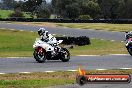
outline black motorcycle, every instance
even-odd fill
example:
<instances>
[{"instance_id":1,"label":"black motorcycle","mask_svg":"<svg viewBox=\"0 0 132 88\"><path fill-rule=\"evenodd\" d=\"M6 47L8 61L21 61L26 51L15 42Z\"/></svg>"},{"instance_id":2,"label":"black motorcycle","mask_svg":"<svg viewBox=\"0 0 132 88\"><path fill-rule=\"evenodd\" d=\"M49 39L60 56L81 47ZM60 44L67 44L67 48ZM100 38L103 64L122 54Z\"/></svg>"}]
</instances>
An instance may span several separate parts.
<instances>
[{"instance_id":1,"label":"black motorcycle","mask_svg":"<svg viewBox=\"0 0 132 88\"><path fill-rule=\"evenodd\" d=\"M130 55L132 56L132 37L131 37L127 39L126 42L126 47Z\"/></svg>"}]
</instances>

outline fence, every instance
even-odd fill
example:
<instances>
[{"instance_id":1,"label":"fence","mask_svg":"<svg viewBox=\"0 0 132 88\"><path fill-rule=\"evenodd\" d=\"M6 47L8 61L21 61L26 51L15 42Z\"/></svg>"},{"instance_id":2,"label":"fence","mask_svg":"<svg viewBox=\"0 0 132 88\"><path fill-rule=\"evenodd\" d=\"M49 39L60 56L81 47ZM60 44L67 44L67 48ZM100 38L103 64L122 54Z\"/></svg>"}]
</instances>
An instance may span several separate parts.
<instances>
[{"instance_id":1,"label":"fence","mask_svg":"<svg viewBox=\"0 0 132 88\"><path fill-rule=\"evenodd\" d=\"M13 21L28 22L49 22L64 23L109 23L124 24L131 24L132 23L132 19L88 19L84 20L80 19L54 19L40 18L36 19L30 18L7 18L3 19L5 18L0 18L0 21Z\"/></svg>"}]
</instances>

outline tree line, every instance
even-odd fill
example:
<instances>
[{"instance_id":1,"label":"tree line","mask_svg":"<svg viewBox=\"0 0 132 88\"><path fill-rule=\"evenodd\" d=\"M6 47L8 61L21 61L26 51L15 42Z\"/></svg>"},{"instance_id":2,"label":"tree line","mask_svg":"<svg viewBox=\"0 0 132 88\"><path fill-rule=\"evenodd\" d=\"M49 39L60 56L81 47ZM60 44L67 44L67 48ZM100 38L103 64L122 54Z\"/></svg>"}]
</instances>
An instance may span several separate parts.
<instances>
[{"instance_id":1,"label":"tree line","mask_svg":"<svg viewBox=\"0 0 132 88\"><path fill-rule=\"evenodd\" d=\"M34 14L37 18L49 18L51 14L57 15L56 16L57 18L76 19L80 18L83 19L91 19L89 18L96 19L131 19L132 17L132 12L131 14L132 8L132 0L51 0L51 2L49 3L46 2L46 0L29 0L21 1L17 2L13 0L3 0L3 4L7 6L8 9L12 9L15 8L15 9L19 8L19 11L21 8L21 11L28 12L33 18Z\"/></svg>"}]
</instances>

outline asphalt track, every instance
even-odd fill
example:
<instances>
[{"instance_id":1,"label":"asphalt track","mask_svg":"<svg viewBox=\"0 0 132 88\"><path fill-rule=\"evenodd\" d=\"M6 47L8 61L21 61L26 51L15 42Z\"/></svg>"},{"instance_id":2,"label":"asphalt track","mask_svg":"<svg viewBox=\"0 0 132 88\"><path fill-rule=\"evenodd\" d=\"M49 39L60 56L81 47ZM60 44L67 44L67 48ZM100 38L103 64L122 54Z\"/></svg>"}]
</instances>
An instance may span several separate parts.
<instances>
[{"instance_id":1,"label":"asphalt track","mask_svg":"<svg viewBox=\"0 0 132 88\"><path fill-rule=\"evenodd\" d=\"M50 32L48 33L57 34L61 34L69 36L87 36L91 38L103 39L110 40L123 41L124 39L124 34L126 33L120 32L112 32L108 31L96 30L92 30L88 29L90 30L84 29L83 29L79 30L81 29L69 28L53 27L44 27ZM39 26L35 26L27 25L16 24L10 23L0 22L0 28L5 28L14 29L23 30L36 31L39 30L37 29L41 27ZM40 26L42 27L44 26Z\"/></svg>"},{"instance_id":2,"label":"asphalt track","mask_svg":"<svg viewBox=\"0 0 132 88\"><path fill-rule=\"evenodd\" d=\"M91 69L96 69L100 70L109 69L132 69L132 57L129 55L110 55L106 56L75 56L71 57L71 58L70 62L66 62L66 63L59 61L47 61L44 63L37 63L32 57L30 58L0 58L0 74L3 73L22 73L37 72L54 71L62 71L66 70L66 71L70 70L74 70L78 69L79 65L82 65L84 69L90 70ZM69 85L61 86L47 87L50 88L132 88L132 82L129 84L87 84L83 86L81 86L77 84L73 84Z\"/></svg>"},{"instance_id":3,"label":"asphalt track","mask_svg":"<svg viewBox=\"0 0 132 88\"><path fill-rule=\"evenodd\" d=\"M83 86L81 86L77 84L69 85L61 86L47 87L48 88L132 88L132 82L129 84L87 84Z\"/></svg>"},{"instance_id":4,"label":"asphalt track","mask_svg":"<svg viewBox=\"0 0 132 88\"><path fill-rule=\"evenodd\" d=\"M110 55L106 56L72 56L70 62L53 61L47 61L44 63L37 63L34 58L30 57L32 58L0 58L0 73L7 73L30 72L37 72L54 71L64 71L73 70L77 70L80 65L82 65L84 69L90 70L91 69L115 69L128 68L132 68L132 57L129 55L122 55L118 56L114 55Z\"/></svg>"}]
</instances>

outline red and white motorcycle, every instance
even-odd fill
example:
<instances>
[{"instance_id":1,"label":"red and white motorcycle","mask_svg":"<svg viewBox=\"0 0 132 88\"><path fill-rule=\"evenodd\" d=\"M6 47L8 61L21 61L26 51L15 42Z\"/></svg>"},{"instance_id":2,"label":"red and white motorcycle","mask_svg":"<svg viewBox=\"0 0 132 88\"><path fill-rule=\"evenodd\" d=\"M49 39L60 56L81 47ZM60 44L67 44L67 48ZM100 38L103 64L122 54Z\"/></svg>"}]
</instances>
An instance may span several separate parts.
<instances>
[{"instance_id":1,"label":"red and white motorcycle","mask_svg":"<svg viewBox=\"0 0 132 88\"><path fill-rule=\"evenodd\" d=\"M51 45L46 42L42 41L40 38L36 38L36 40L34 44L33 45L34 50L35 48L33 55L36 61L40 63L46 62L44 61L47 60L60 60L64 62L68 62L70 59L70 55L69 51L65 48L59 46L59 44L60 44L64 41L62 40L57 41L57 44L55 45Z\"/></svg>"}]
</instances>

